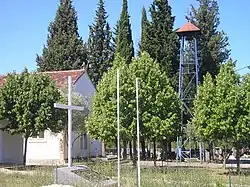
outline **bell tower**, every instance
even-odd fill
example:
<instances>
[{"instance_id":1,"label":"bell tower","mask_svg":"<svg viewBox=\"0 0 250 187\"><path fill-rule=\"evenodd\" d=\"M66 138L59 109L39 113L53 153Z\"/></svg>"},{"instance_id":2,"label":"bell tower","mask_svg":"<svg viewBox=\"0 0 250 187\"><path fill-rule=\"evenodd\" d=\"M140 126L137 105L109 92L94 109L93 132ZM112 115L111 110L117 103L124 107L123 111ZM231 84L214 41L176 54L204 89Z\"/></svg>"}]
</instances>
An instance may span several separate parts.
<instances>
[{"instance_id":1,"label":"bell tower","mask_svg":"<svg viewBox=\"0 0 250 187\"><path fill-rule=\"evenodd\" d=\"M179 88L178 93L179 97L182 102L181 113L181 133L183 134L187 124L188 119L192 118L193 115L191 109L194 100L197 93L198 88L199 76L198 50L198 45L197 39L200 33L200 29L190 22L183 25L184 26L177 30L177 33L179 37L181 42L180 51L179 77ZM183 147L183 140L181 136L177 138L177 148L178 150L177 155L177 159L181 159L184 157L182 149Z\"/></svg>"}]
</instances>

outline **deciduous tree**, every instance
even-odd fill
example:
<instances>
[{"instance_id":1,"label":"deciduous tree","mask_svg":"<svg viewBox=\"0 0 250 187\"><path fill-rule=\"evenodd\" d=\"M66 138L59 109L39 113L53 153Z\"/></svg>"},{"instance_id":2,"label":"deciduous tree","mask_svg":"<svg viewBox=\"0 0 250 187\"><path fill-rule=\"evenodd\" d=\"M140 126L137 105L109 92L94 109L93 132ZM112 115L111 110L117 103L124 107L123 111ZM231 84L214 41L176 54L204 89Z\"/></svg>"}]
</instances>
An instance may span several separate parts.
<instances>
[{"instance_id":1,"label":"deciduous tree","mask_svg":"<svg viewBox=\"0 0 250 187\"><path fill-rule=\"evenodd\" d=\"M200 86L196 102L195 103L195 116L193 120L200 135L201 136L207 139L220 140L227 143L231 143L232 146L236 148L237 169L239 172L239 161L240 155L239 150L244 146L246 146L250 136L250 125L248 121L249 119L249 78L246 77L243 82L240 82L239 76L235 72L235 63L230 60L227 63L221 66L220 72L216 78L216 83L213 85L211 76L207 75L204 81L204 85Z\"/></svg>"},{"instance_id":2,"label":"deciduous tree","mask_svg":"<svg viewBox=\"0 0 250 187\"><path fill-rule=\"evenodd\" d=\"M12 134L19 134L23 136L25 142L23 163L25 164L26 162L27 142L29 137L38 136L40 132L47 130L47 129L53 132L59 132L64 127L65 121L65 112L54 108L54 103L60 101L61 97L60 93L56 87L54 82L50 78L45 75L34 73L29 73L26 68L21 74L11 73L7 75L6 81L3 86L0 90L0 118L8 121L10 123L3 129Z\"/></svg>"},{"instance_id":3,"label":"deciduous tree","mask_svg":"<svg viewBox=\"0 0 250 187\"><path fill-rule=\"evenodd\" d=\"M179 123L180 103L177 95L173 88L171 87L170 82L165 73L162 73L160 66L153 61L147 53L142 53L139 59L134 59L130 65L127 65L125 61L118 56L115 61L113 68L104 75L102 80L97 88L97 92L94 98L92 110L90 117L87 124L89 133L95 138L99 138L107 142L113 142L116 140L117 130L117 125L116 121L117 117L116 109L117 105L116 98L116 69L119 68L121 74L120 81L120 112L121 132L122 140L130 141L136 138L136 100L135 79L139 77L139 99L141 135L147 136L149 140L158 141L166 139L172 139L179 134L180 127Z\"/></svg>"},{"instance_id":4,"label":"deciduous tree","mask_svg":"<svg viewBox=\"0 0 250 187\"><path fill-rule=\"evenodd\" d=\"M72 89L73 90L72 95L72 105L84 107L84 110L82 111L73 110L72 113L72 130L77 133L77 135L72 141L72 146L73 146L77 139L83 136L86 132L86 120L89 114L91 105L89 98L82 95L82 94L75 92L74 91L74 85ZM68 94L68 89L66 85L61 88L60 87L60 91L62 98L61 102L65 104L67 104ZM64 129L63 127L62 132L66 141L67 143L68 141L68 132L67 134L68 128L67 124L65 124ZM63 110L65 109L60 109Z\"/></svg>"},{"instance_id":5,"label":"deciduous tree","mask_svg":"<svg viewBox=\"0 0 250 187\"><path fill-rule=\"evenodd\" d=\"M215 132L210 131L208 127L212 126L215 122L215 115L214 117L215 107L217 106L215 98L215 85L213 81L212 77L208 72L204 78L204 83L199 86L198 93L197 97L194 103L194 117L192 120L193 123L196 127L200 139L205 141L209 139L217 140L215 139L217 138L213 136L213 135L217 136Z\"/></svg>"},{"instance_id":6,"label":"deciduous tree","mask_svg":"<svg viewBox=\"0 0 250 187\"><path fill-rule=\"evenodd\" d=\"M118 126L116 121L117 117L116 109L117 105L116 94L117 90L116 83L116 71L119 66L120 78L120 110L123 111L120 116L121 124L121 137L127 137L129 140L129 134L127 128L129 124L125 123L124 120L130 118L126 118L124 113L125 107L125 103L127 99L122 91L125 84L127 80L126 81L127 66L125 62L121 57L117 56L114 62L114 66L108 72L104 73L103 78L98 85L96 93L94 97L90 116L87 122L87 128L90 135L94 138L103 140L107 144L112 144L116 141L117 135L116 127Z\"/></svg>"}]
</instances>

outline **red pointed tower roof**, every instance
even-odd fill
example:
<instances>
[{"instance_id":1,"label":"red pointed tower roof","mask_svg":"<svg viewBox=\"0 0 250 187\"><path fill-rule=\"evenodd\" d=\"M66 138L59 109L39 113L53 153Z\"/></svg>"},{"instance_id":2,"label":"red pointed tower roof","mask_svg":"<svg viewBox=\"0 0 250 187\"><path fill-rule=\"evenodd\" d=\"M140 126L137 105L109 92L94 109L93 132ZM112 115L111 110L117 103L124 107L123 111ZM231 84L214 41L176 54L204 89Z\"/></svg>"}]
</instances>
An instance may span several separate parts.
<instances>
[{"instance_id":1,"label":"red pointed tower roof","mask_svg":"<svg viewBox=\"0 0 250 187\"><path fill-rule=\"evenodd\" d=\"M184 33L195 32L200 32L200 29L196 26L190 22L189 22L185 24L175 32L179 33L178 34Z\"/></svg>"}]
</instances>

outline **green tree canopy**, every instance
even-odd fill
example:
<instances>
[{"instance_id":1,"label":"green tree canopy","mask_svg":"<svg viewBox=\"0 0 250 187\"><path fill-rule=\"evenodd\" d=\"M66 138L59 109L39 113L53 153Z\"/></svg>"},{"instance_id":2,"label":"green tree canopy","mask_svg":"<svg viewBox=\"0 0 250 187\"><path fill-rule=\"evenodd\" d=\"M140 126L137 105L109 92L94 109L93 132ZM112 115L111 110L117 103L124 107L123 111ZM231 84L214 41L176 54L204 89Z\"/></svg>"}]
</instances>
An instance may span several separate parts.
<instances>
[{"instance_id":1,"label":"green tree canopy","mask_svg":"<svg viewBox=\"0 0 250 187\"><path fill-rule=\"evenodd\" d=\"M38 54L36 60L39 71L63 70L76 69L82 68L86 61L86 48L83 42L81 37L79 36L77 22L77 14L75 9L72 4L72 0L60 0L60 2L54 21L49 24L48 31L49 33L47 39L47 45L44 46L41 57Z\"/></svg>"},{"instance_id":2,"label":"green tree canopy","mask_svg":"<svg viewBox=\"0 0 250 187\"><path fill-rule=\"evenodd\" d=\"M102 80L98 84L96 92L93 98L91 113L89 118L87 122L87 128L88 132L93 138L102 140L106 143L110 143L112 144L116 141L116 137L117 131L116 132L117 122L116 118L117 112L117 99L116 101L117 92L116 71L119 66L119 71L122 76L126 73L127 65L124 60L120 56L116 56L114 63L114 65L108 72L104 73ZM123 119L123 114L122 112L120 117L121 121L121 133L123 137L129 137L127 129L122 126L124 126ZM124 99L121 91L120 90L121 96L120 94L120 100L121 102L120 105L122 111L124 109L123 105ZM121 77L120 82L120 88L121 90L124 83L124 77Z\"/></svg>"},{"instance_id":3,"label":"green tree canopy","mask_svg":"<svg viewBox=\"0 0 250 187\"><path fill-rule=\"evenodd\" d=\"M96 94L94 97L92 111L87 124L90 135L95 138L99 138L107 142L115 142L117 133L117 113L116 109L117 105L116 96L116 71L119 67L120 75L120 107L121 131L122 137L131 138L135 136L136 112L135 82L136 76L139 80L139 103L140 117L142 133L152 140L161 140L167 138L172 138L178 134L180 129L179 123L180 103L177 95L171 86L166 74L162 72L160 68L146 53L142 53L140 58L134 59L130 65L127 65L123 59L118 56L115 60L113 68L104 75L102 80L98 86Z\"/></svg>"},{"instance_id":4,"label":"green tree canopy","mask_svg":"<svg viewBox=\"0 0 250 187\"><path fill-rule=\"evenodd\" d=\"M90 111L91 104L89 98L79 93L75 92L74 91L74 84L72 90L72 105L84 107L84 110L82 111L73 110L72 113L72 126L73 130L81 134L85 131L86 131L85 125L85 121ZM62 97L61 102L65 104L69 103L68 102L68 89L67 85L65 85L59 90ZM65 133L67 130L67 125L65 125ZM64 110L66 109L62 109L60 110Z\"/></svg>"},{"instance_id":5,"label":"green tree canopy","mask_svg":"<svg viewBox=\"0 0 250 187\"><path fill-rule=\"evenodd\" d=\"M244 146L246 146L250 136L249 112L249 83L249 79L247 76L241 83L239 75L235 74L235 63L229 60L226 64L222 65L219 73L216 79L216 83L213 85L211 76L207 75L205 78L204 84L199 87L197 99L195 102L195 113L193 121L200 135L207 139L220 140L227 143L231 143L232 147L235 147L237 151L236 156L238 163L238 171L239 169L239 149Z\"/></svg>"},{"instance_id":6,"label":"green tree canopy","mask_svg":"<svg viewBox=\"0 0 250 187\"><path fill-rule=\"evenodd\" d=\"M212 77L208 72L204 78L204 83L199 86L198 93L197 97L194 103L194 117L192 120L193 124L196 126L199 136L200 134L200 139L206 140L211 139L215 139L215 141L217 137L213 137L217 135L216 132L212 131L209 127L214 125L215 122L214 117L214 111L217 104L215 102L215 85L213 81Z\"/></svg>"},{"instance_id":7,"label":"green tree canopy","mask_svg":"<svg viewBox=\"0 0 250 187\"><path fill-rule=\"evenodd\" d=\"M208 72L212 75L213 79L218 74L221 64L228 60L230 54L230 50L228 50L229 43L228 42L228 38L224 31L219 31L218 28L220 23L219 12L219 6L217 1L213 0L196 0L199 4L198 9L191 5L191 10L186 18L197 26L201 29L201 35L198 41L199 61L200 66L199 71L199 77L201 81L204 75Z\"/></svg>"},{"instance_id":8,"label":"green tree canopy","mask_svg":"<svg viewBox=\"0 0 250 187\"><path fill-rule=\"evenodd\" d=\"M1 87L0 92L0 119L6 120L10 123L3 129L12 134L19 134L23 136L25 140L24 163L25 165L26 159L27 141L29 137L33 136L37 136L40 132L48 129L54 132L59 132L63 128L64 124L64 120L65 112L54 108L54 103L59 101L61 97L60 93L56 87L54 82L48 77L42 74L30 73L25 69L21 74L11 73L7 76L5 84Z\"/></svg>"},{"instance_id":9,"label":"green tree canopy","mask_svg":"<svg viewBox=\"0 0 250 187\"><path fill-rule=\"evenodd\" d=\"M76 140L83 136L86 132L86 120L90 112L90 110L91 104L89 98L81 94L74 91L74 84L72 90L72 96L71 94L72 100L72 105L84 107L84 110L82 111L73 110L72 113L72 129L77 135L72 141L72 145L73 147L75 142L76 144ZM68 87L69 86L65 85L61 88L60 87L60 91L62 98L61 102L65 104L67 104L68 96ZM68 132L67 134L68 129L68 125L65 123L64 127L62 130L63 135L67 143L68 143ZM63 112L67 112L68 111L64 109L60 109L62 113ZM63 118L65 117L63 116L62 116Z\"/></svg>"},{"instance_id":10,"label":"green tree canopy","mask_svg":"<svg viewBox=\"0 0 250 187\"><path fill-rule=\"evenodd\" d=\"M96 11L96 16L94 22L90 27L90 30L88 42L88 74L90 77L94 85L96 86L101 78L102 78L103 73L107 71L111 67L114 57L114 47L112 43L112 32L111 32L109 24L107 22L107 13L106 13L103 0L99 0L98 7Z\"/></svg>"},{"instance_id":11,"label":"green tree canopy","mask_svg":"<svg viewBox=\"0 0 250 187\"><path fill-rule=\"evenodd\" d=\"M170 80L168 78L165 72L162 72L160 65L155 63L152 58L150 58L149 54L144 52L141 57L135 60L129 65L129 69L132 73L130 81L130 88L133 92L132 96L135 96L135 79L139 77L139 103L140 117L142 121L144 132L147 137L152 140L160 140L168 138L169 139L173 139L179 134L180 128L179 122L180 118L180 102L177 94L171 86ZM133 110L134 118L134 124L135 125L136 112L136 108L134 106L136 106L135 97L132 101L130 106L135 105L130 109ZM137 127L134 126L134 132Z\"/></svg>"}]
</instances>

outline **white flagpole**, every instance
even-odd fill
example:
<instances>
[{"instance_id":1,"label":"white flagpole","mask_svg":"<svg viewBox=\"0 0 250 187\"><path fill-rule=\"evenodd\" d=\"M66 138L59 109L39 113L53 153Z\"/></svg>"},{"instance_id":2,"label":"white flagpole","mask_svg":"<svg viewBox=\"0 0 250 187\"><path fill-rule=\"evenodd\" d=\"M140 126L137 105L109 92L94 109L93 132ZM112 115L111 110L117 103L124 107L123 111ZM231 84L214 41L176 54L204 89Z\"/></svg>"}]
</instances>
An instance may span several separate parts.
<instances>
[{"instance_id":1,"label":"white flagpole","mask_svg":"<svg viewBox=\"0 0 250 187\"><path fill-rule=\"evenodd\" d=\"M119 103L119 69L117 69L117 148L118 164L118 187L120 187L120 124L119 124L120 122L119 119L120 121L119 116L120 118L119 113L119 106L120 108Z\"/></svg>"},{"instance_id":2,"label":"white flagpole","mask_svg":"<svg viewBox=\"0 0 250 187\"><path fill-rule=\"evenodd\" d=\"M139 111L138 96L139 98L138 89L138 78L136 78L136 95L137 111L137 154L138 158L137 167L137 187L140 187L140 141L139 126Z\"/></svg>"},{"instance_id":3,"label":"white flagpole","mask_svg":"<svg viewBox=\"0 0 250 187\"><path fill-rule=\"evenodd\" d=\"M72 153L71 155L72 147L72 110L70 109L68 109L68 167L71 167L72 165ZM71 98L72 90L72 77L70 76L68 76L68 105L71 106L72 104L72 96Z\"/></svg>"}]
</instances>

